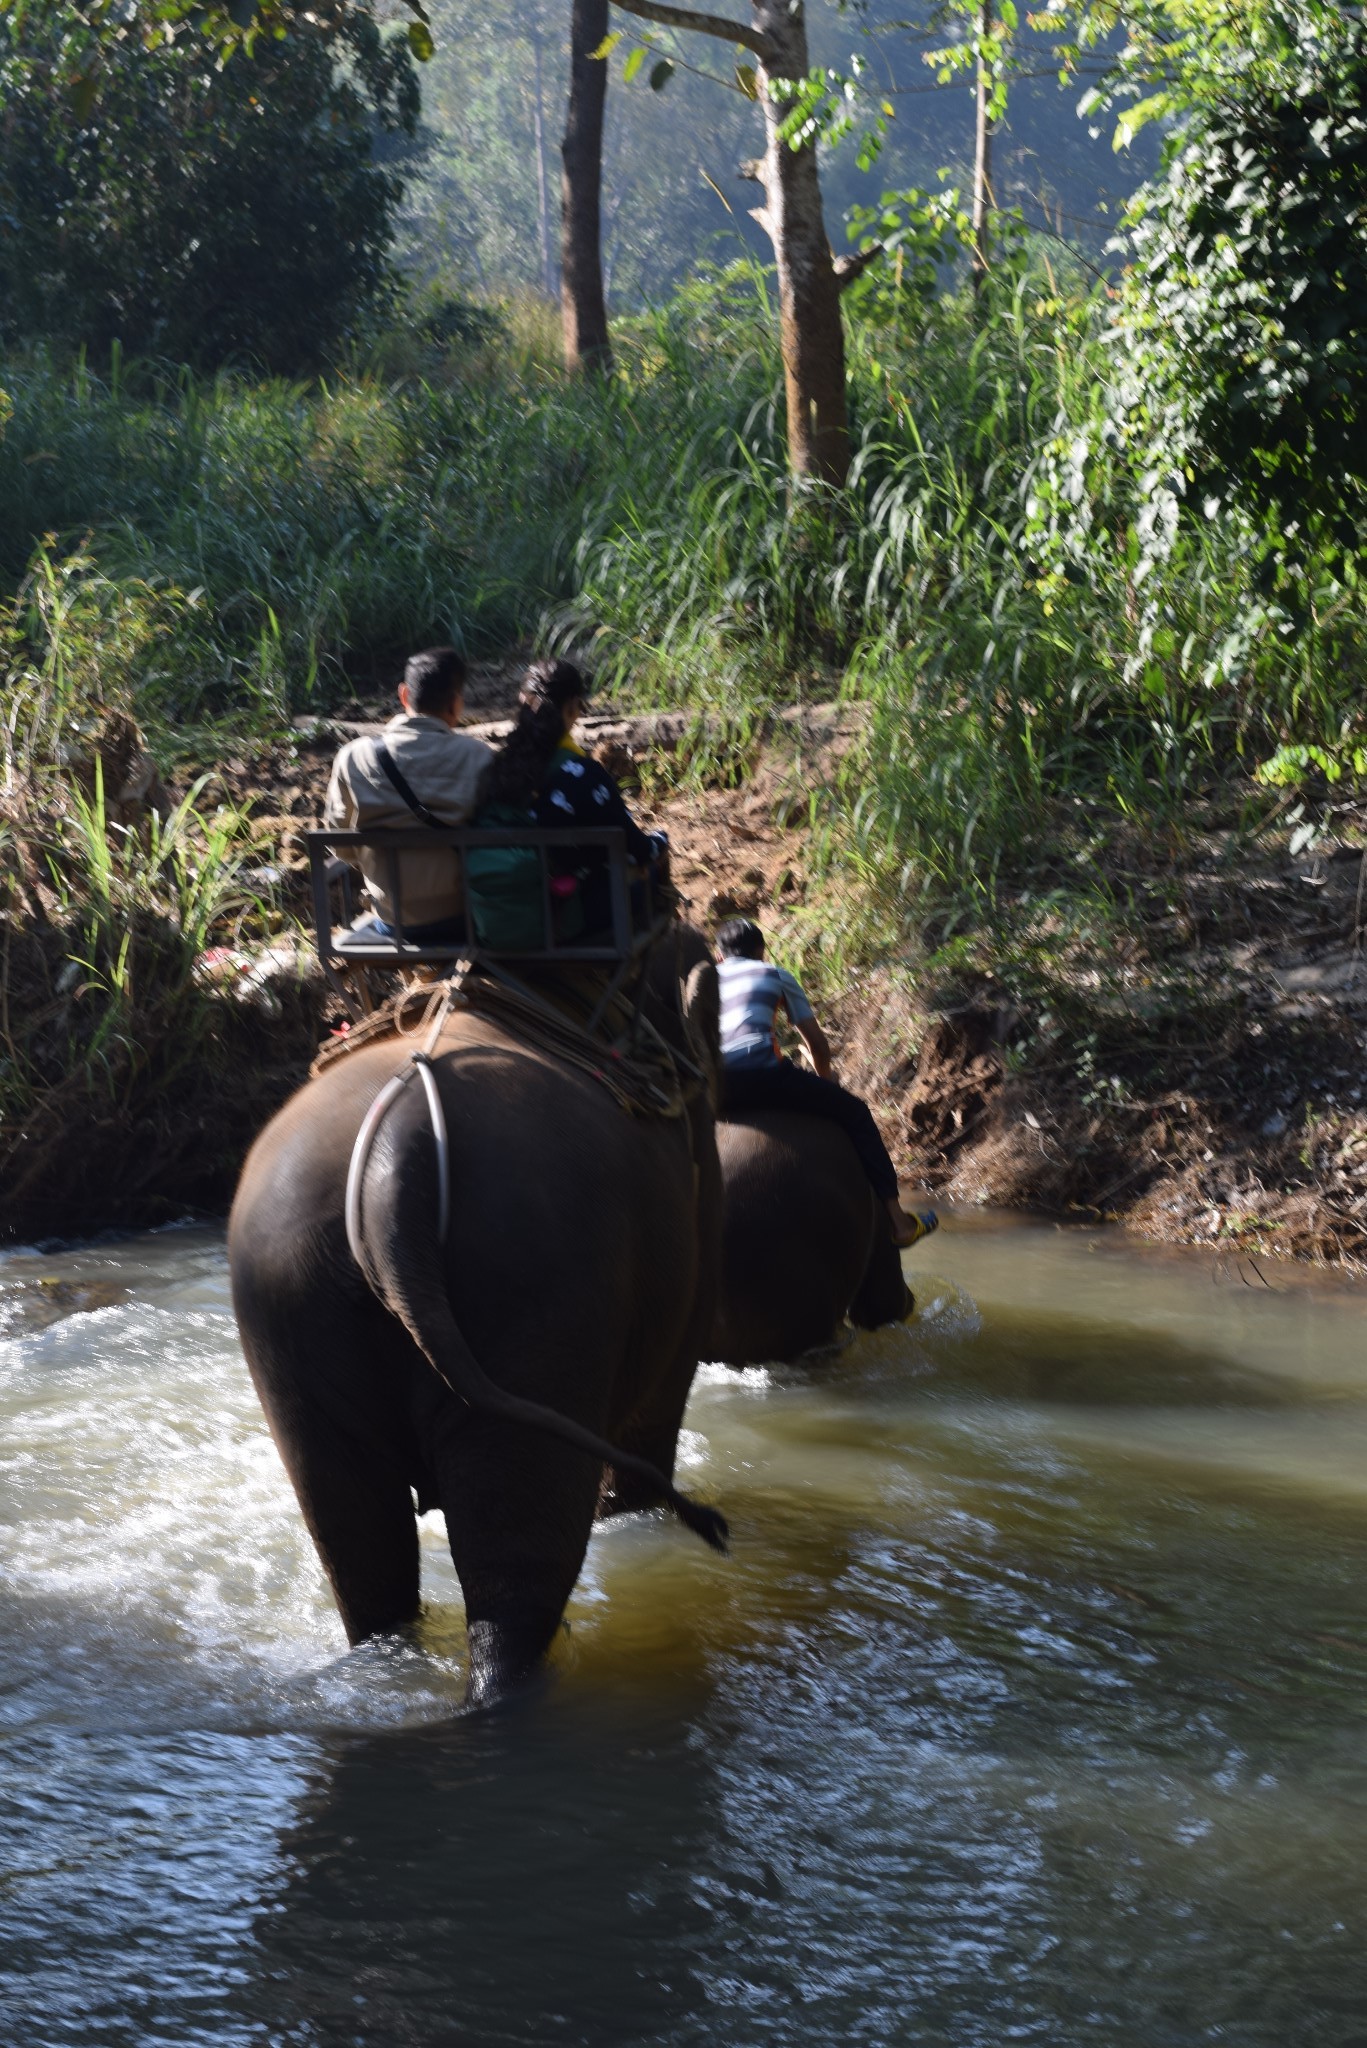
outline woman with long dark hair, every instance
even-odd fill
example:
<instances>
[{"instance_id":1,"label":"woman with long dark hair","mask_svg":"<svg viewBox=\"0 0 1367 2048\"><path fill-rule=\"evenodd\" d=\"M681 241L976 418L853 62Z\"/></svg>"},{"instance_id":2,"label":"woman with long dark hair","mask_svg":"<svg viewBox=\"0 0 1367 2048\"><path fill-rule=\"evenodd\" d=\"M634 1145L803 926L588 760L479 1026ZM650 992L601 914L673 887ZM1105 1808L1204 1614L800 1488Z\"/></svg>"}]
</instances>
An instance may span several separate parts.
<instances>
[{"instance_id":1,"label":"woman with long dark hair","mask_svg":"<svg viewBox=\"0 0 1367 2048\"><path fill-rule=\"evenodd\" d=\"M533 663L524 677L513 727L503 741L483 784L484 811L520 812L542 828L620 828L624 833L628 859L654 876L660 874L667 844L664 834L646 834L632 817L612 775L573 741L573 730L591 691L583 672L567 660L547 659ZM570 857L570 869L578 878L585 925L591 929L611 925L611 914L606 852L586 847Z\"/></svg>"}]
</instances>

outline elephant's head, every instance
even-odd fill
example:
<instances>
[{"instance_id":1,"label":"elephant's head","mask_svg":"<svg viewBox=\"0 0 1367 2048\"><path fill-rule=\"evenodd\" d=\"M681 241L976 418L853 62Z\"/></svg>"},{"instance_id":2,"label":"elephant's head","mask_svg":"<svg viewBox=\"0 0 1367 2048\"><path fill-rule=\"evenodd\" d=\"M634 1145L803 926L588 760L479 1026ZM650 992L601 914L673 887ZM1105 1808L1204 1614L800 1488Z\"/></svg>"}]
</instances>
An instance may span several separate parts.
<instances>
[{"instance_id":1,"label":"elephant's head","mask_svg":"<svg viewBox=\"0 0 1367 2048\"><path fill-rule=\"evenodd\" d=\"M879 1205L874 1226L874 1241L863 1277L847 1311L851 1321L857 1328L869 1330L908 1319L914 1311L915 1299L903 1276L901 1260L883 1211Z\"/></svg>"}]
</instances>

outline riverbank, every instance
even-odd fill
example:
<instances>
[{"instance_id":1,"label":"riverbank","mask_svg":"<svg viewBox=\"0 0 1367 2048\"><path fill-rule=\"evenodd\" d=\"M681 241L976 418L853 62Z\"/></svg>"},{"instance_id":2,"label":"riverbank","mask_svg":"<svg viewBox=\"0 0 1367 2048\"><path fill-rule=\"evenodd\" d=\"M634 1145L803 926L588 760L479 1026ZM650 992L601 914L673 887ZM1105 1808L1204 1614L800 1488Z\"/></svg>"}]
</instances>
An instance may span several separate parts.
<instances>
[{"instance_id":1,"label":"riverbank","mask_svg":"<svg viewBox=\"0 0 1367 2048\"><path fill-rule=\"evenodd\" d=\"M772 738L744 789L681 790L661 804L685 890L707 922L735 912L758 915L825 1001L843 1079L869 1098L906 1180L946 1200L1115 1219L1148 1238L1359 1267L1367 1263L1367 970L1363 926L1367 876L1367 806L1340 808L1312 844L1297 844L1297 827L1276 816L1256 830L1203 819L1182 841L1159 844L1119 821L1092 852L1096 884L1008 907L999 926L955 939L927 929L877 967L840 960L841 893L849 888L814 851L812 794L832 786L859 743L857 715L826 710Z\"/></svg>"},{"instance_id":2,"label":"riverbank","mask_svg":"<svg viewBox=\"0 0 1367 2048\"><path fill-rule=\"evenodd\" d=\"M862 706L829 704L786 710L761 727L725 730L682 714L594 716L582 730L587 743L636 790L641 813L670 833L675 875L695 920L709 928L739 912L761 919L779 956L798 968L829 1018L842 1077L870 1099L907 1184L943 1200L1117 1220L1147 1238L1353 1267L1367 1266L1367 961L1362 957L1367 808L1338 807L1311 843L1281 814L1249 826L1198 813L1189 833L1160 843L1121 821L1089 820L1089 872L1079 880L1075 846L1062 830L1048 858L1074 871L1071 884L1006 904L997 926L955 936L924 925L874 965L844 952L850 892L868 885L841 859L828 830L834 795L857 779L870 725ZM218 773L224 797L256 803L256 834L280 878L287 913L303 914L301 829L318 814L335 745L385 715L381 701L353 703L346 718L305 727L291 742L225 762ZM485 733L509 705L514 666L482 670L472 695ZM294 1033L327 1008L315 984L313 1012L291 1009Z\"/></svg>"},{"instance_id":3,"label":"riverbank","mask_svg":"<svg viewBox=\"0 0 1367 2048\"><path fill-rule=\"evenodd\" d=\"M600 742L642 756L639 804L669 827L699 913L752 899L841 1031L844 1071L874 1098L908 1176L934 1188L1340 1260L1363 1255L1359 1115L1364 646L1363 586L1332 548L1271 568L1243 511L1181 524L1152 560L1150 483L1109 438L1071 471L1113 361L1107 296L1024 251L991 296L886 292L874 266L844 296L857 461L840 503L793 495L784 455L774 330L760 273L740 265L691 281L665 309L616 325L618 375L585 383L528 349L451 349L421 375L355 368L310 386L144 365L7 357L0 477L0 1235L25 1238L145 1222L227 1201L246 1138L301 1069L327 1010L290 940L304 910L291 834L315 813L331 752L413 647L451 639L484 658L469 709L483 719L507 707L519 647L579 648L606 696L645 721ZM170 793L163 804L128 751L140 728Z\"/></svg>"}]
</instances>

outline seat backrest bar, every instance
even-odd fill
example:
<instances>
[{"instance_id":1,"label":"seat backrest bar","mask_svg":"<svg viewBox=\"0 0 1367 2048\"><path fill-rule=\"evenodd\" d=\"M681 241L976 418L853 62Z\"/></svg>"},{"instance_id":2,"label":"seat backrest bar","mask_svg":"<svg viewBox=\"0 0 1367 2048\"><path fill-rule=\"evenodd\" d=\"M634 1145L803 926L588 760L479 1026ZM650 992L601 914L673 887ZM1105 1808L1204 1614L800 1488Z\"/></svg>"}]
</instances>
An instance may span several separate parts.
<instances>
[{"instance_id":1,"label":"seat backrest bar","mask_svg":"<svg viewBox=\"0 0 1367 2048\"><path fill-rule=\"evenodd\" d=\"M308 852L316 946L326 968L337 962L380 967L442 961L474 954L532 960L621 961L631 953L633 939L630 890L624 833L618 828L471 827L311 830L302 834ZM478 849L512 847L537 849L545 944L540 948L500 948L474 943L467 864L461 859L461 895L467 941L432 944L407 939L402 907L401 853L447 848L462 856ZM328 872L330 856L363 848L381 856L391 897L394 938L377 937L345 951L334 942ZM611 943L584 945L555 941L549 854L601 849L606 855L611 913Z\"/></svg>"}]
</instances>

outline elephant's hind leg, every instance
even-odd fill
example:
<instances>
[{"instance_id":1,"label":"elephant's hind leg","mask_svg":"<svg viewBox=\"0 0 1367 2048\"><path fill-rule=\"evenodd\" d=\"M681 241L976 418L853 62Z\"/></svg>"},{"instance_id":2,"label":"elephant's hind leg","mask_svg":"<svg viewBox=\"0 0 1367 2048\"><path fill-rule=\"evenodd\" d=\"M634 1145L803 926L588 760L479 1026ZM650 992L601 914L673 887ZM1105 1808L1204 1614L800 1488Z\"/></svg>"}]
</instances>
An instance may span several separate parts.
<instances>
[{"instance_id":1,"label":"elephant's hind leg","mask_svg":"<svg viewBox=\"0 0 1367 2048\"><path fill-rule=\"evenodd\" d=\"M417 1619L420 1602L420 1563L416 1521L410 1488L397 1466L390 1464L374 1441L362 1441L315 1417L308 1428L307 1443L285 1452L285 1460L307 1524L332 1587L349 1642L354 1645L370 1637L404 1629Z\"/></svg>"},{"instance_id":2,"label":"elephant's hind leg","mask_svg":"<svg viewBox=\"0 0 1367 2048\"><path fill-rule=\"evenodd\" d=\"M643 1458L672 1480L675 1474L678 1441L696 1364L696 1347L691 1343L685 1346L662 1383L631 1418L615 1430L615 1439L622 1450ZM609 1471L598 1505L600 1519L660 1508L659 1492L636 1473Z\"/></svg>"},{"instance_id":3,"label":"elephant's hind leg","mask_svg":"<svg viewBox=\"0 0 1367 2048\"><path fill-rule=\"evenodd\" d=\"M343 1348L339 1332L313 1330L307 1349L293 1347L279 1330L262 1346L243 1328L248 1358L261 1402L332 1589L350 1643L401 1629L415 1621L419 1607L420 1566L415 1512L405 1469L392 1440L393 1420L381 1401L373 1369Z\"/></svg>"},{"instance_id":4,"label":"elephant's hind leg","mask_svg":"<svg viewBox=\"0 0 1367 2048\"><path fill-rule=\"evenodd\" d=\"M602 1470L591 1457L521 1425L466 1415L436 1449L438 1482L452 1556L465 1601L469 1647L468 1701L486 1705L532 1677L554 1639L586 1552Z\"/></svg>"}]
</instances>

